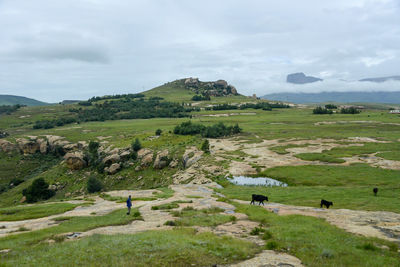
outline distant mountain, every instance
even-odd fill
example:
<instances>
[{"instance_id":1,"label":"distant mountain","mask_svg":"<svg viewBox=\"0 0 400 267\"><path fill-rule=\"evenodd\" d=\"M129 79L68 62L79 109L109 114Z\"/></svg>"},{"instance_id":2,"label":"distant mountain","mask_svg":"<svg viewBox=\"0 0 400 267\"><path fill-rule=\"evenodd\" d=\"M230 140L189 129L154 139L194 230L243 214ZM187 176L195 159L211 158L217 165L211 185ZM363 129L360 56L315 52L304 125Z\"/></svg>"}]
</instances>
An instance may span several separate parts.
<instances>
[{"instance_id":1,"label":"distant mountain","mask_svg":"<svg viewBox=\"0 0 400 267\"><path fill-rule=\"evenodd\" d=\"M384 92L332 92L310 93L282 93L268 94L261 97L262 98L270 100L281 101L296 103L320 103L327 102L350 103L354 103L358 102L365 103L381 103L396 104L400 104L400 91L394 92Z\"/></svg>"},{"instance_id":2,"label":"distant mountain","mask_svg":"<svg viewBox=\"0 0 400 267\"><path fill-rule=\"evenodd\" d=\"M366 81L380 83L387 81L392 80L400 81L400 76L389 76L385 77L369 78L365 78L358 81L364 82Z\"/></svg>"},{"instance_id":3,"label":"distant mountain","mask_svg":"<svg viewBox=\"0 0 400 267\"><path fill-rule=\"evenodd\" d=\"M319 81L323 81L322 79L315 77L311 76L307 76L303 73L301 72L299 73L295 73L287 75L287 81L288 83L299 84L304 84L311 83Z\"/></svg>"},{"instance_id":4,"label":"distant mountain","mask_svg":"<svg viewBox=\"0 0 400 267\"><path fill-rule=\"evenodd\" d=\"M29 106L36 106L51 105L48 103L42 102L37 100L25 97L20 96L8 95L0 95L0 105L15 105L17 104Z\"/></svg>"}]
</instances>

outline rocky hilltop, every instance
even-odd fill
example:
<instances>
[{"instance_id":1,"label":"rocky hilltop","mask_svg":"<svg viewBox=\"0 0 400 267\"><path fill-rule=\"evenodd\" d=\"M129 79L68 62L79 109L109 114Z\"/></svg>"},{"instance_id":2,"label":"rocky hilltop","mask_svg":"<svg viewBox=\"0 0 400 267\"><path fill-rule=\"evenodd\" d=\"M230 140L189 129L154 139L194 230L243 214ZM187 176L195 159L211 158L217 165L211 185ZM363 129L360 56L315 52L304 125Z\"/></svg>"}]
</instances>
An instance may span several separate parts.
<instances>
[{"instance_id":1,"label":"rocky hilltop","mask_svg":"<svg viewBox=\"0 0 400 267\"><path fill-rule=\"evenodd\" d=\"M190 77L172 82L171 83L184 88L192 91L197 94L212 96L220 96L239 95L236 88L232 85L228 84L228 82L224 80L220 80L207 82L200 81L198 78L194 78Z\"/></svg>"}]
</instances>

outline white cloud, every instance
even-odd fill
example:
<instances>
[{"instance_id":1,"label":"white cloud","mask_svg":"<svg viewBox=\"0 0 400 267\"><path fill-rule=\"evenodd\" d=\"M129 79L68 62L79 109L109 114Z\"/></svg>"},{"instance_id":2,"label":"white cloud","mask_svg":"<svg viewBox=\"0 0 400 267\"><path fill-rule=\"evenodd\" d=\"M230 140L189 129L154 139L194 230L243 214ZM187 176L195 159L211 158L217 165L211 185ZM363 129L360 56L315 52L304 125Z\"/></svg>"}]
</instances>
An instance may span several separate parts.
<instances>
[{"instance_id":1,"label":"white cloud","mask_svg":"<svg viewBox=\"0 0 400 267\"><path fill-rule=\"evenodd\" d=\"M269 92L293 90L366 90L377 88L391 90L398 86L386 83L377 85L339 83L340 78L352 81L363 78L396 75L400 65L399 51L400 35L400 6L397 0L320 1L316 0L294 1L287 0L277 1L252 0L248 1L228 0L215 1L207 0L199 2L179 0L136 1L110 0L76 0L64 1L42 0L31 1L19 0L0 0L0 93L23 95L54 102L64 99L88 98L94 95L141 91L168 81L189 76L196 76L203 80L226 79L245 94L265 94ZM285 84L287 73L300 72L330 80L302 87Z\"/></svg>"}]
</instances>

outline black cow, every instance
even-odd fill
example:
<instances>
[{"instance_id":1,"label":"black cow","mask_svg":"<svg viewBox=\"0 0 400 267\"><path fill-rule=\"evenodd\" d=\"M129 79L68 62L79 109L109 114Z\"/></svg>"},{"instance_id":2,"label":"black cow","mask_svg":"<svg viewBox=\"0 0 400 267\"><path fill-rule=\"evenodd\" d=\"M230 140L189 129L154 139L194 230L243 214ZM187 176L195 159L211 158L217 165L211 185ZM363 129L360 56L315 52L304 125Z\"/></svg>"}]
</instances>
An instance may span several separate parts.
<instances>
[{"instance_id":1,"label":"black cow","mask_svg":"<svg viewBox=\"0 0 400 267\"><path fill-rule=\"evenodd\" d=\"M263 195L252 194L252 200L250 204L254 204L255 201L258 201L259 203L260 206L262 202L263 206L264 205L264 201L268 201L268 197Z\"/></svg>"},{"instance_id":2,"label":"black cow","mask_svg":"<svg viewBox=\"0 0 400 267\"><path fill-rule=\"evenodd\" d=\"M333 206L333 202L332 202L322 199L320 203L320 207L323 208L324 204L328 210L330 206Z\"/></svg>"},{"instance_id":3,"label":"black cow","mask_svg":"<svg viewBox=\"0 0 400 267\"><path fill-rule=\"evenodd\" d=\"M374 189L373 187L373 192L375 196L377 196L378 190L379 189L375 187Z\"/></svg>"}]
</instances>

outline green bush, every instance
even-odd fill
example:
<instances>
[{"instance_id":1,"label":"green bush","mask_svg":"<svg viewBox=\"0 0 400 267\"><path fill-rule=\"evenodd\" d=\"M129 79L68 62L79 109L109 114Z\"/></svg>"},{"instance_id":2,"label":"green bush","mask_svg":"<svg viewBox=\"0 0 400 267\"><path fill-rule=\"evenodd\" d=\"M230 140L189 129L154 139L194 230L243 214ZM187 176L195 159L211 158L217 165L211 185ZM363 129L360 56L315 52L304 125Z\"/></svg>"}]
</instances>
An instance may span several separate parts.
<instances>
[{"instance_id":1,"label":"green bush","mask_svg":"<svg viewBox=\"0 0 400 267\"><path fill-rule=\"evenodd\" d=\"M131 146L133 151L137 152L138 151L142 148L142 146L138 138L136 138L134 142L133 142Z\"/></svg>"},{"instance_id":2,"label":"green bush","mask_svg":"<svg viewBox=\"0 0 400 267\"><path fill-rule=\"evenodd\" d=\"M48 189L49 186L43 178L39 178L35 180L34 180L32 184L27 188L23 190L22 194L26 197L27 202L31 203L36 202L40 200L45 200L51 198L56 193L52 190Z\"/></svg>"},{"instance_id":3,"label":"green bush","mask_svg":"<svg viewBox=\"0 0 400 267\"><path fill-rule=\"evenodd\" d=\"M102 183L96 177L92 176L91 176L88 181L87 184L87 189L89 193L93 193L101 191L103 187Z\"/></svg>"},{"instance_id":4,"label":"green bush","mask_svg":"<svg viewBox=\"0 0 400 267\"><path fill-rule=\"evenodd\" d=\"M161 129L157 129L155 133L157 136L160 136L162 132L162 130Z\"/></svg>"},{"instance_id":5,"label":"green bush","mask_svg":"<svg viewBox=\"0 0 400 267\"><path fill-rule=\"evenodd\" d=\"M206 153L210 153L210 147L209 142L206 138L202 144L201 149L203 151Z\"/></svg>"},{"instance_id":6,"label":"green bush","mask_svg":"<svg viewBox=\"0 0 400 267\"><path fill-rule=\"evenodd\" d=\"M317 107L313 109L313 114L333 114L333 111L329 109L320 107Z\"/></svg>"},{"instance_id":7,"label":"green bush","mask_svg":"<svg viewBox=\"0 0 400 267\"><path fill-rule=\"evenodd\" d=\"M361 111L354 107L351 107L347 108L342 108L340 111L340 113L345 114L359 114Z\"/></svg>"}]
</instances>

